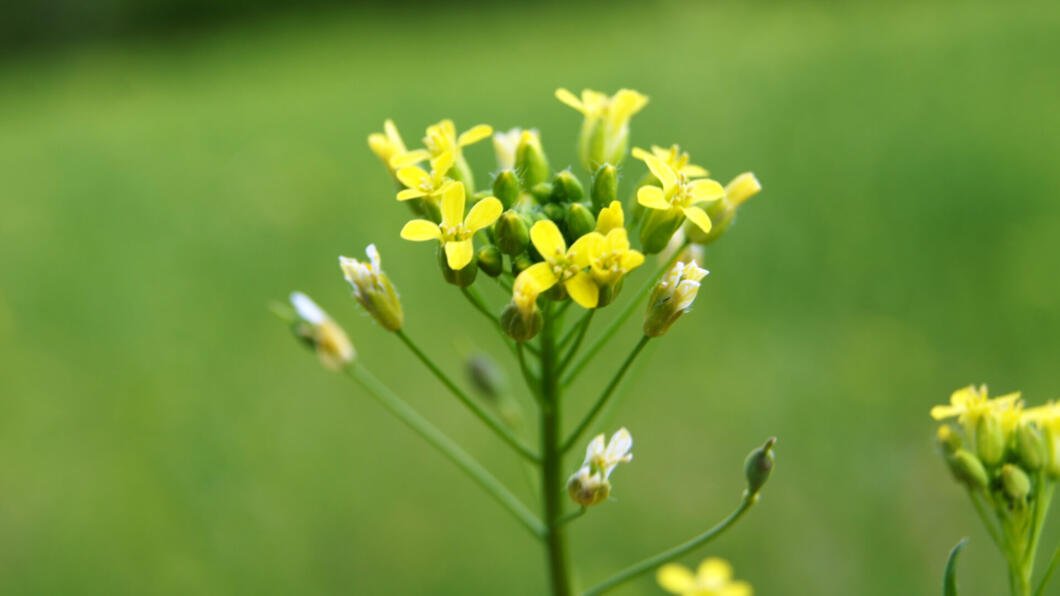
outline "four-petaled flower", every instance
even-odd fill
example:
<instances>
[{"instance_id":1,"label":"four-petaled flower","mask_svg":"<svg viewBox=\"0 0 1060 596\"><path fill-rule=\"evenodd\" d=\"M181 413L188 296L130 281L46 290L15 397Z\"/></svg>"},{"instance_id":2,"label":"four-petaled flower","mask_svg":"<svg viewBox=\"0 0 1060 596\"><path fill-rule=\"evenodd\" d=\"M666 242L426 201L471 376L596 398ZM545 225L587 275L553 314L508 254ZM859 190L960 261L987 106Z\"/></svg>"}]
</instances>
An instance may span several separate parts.
<instances>
[{"instance_id":1,"label":"four-petaled flower","mask_svg":"<svg viewBox=\"0 0 1060 596\"><path fill-rule=\"evenodd\" d=\"M516 283L536 293L540 293L559 283L563 284L571 298L584 308L595 308L598 303L598 288L591 277L584 270L590 263L592 245L600 240L599 235L588 234L580 238L568 249L562 234L554 222L546 219L534 224L530 231L531 241L544 260L529 267L518 276Z\"/></svg>"},{"instance_id":2,"label":"four-petaled flower","mask_svg":"<svg viewBox=\"0 0 1060 596\"><path fill-rule=\"evenodd\" d=\"M442 243L450 270L462 270L473 258L473 236L476 232L493 224L503 212L503 207L499 200L494 197L486 197L475 204L465 216L465 190L462 182L452 182L443 190L441 202L441 223L437 224L428 220L418 219L407 222L401 231L401 237L407 240L416 241L438 240Z\"/></svg>"},{"instance_id":3,"label":"four-petaled flower","mask_svg":"<svg viewBox=\"0 0 1060 596\"><path fill-rule=\"evenodd\" d=\"M676 172L685 175L690 178L694 178L705 177L709 175L708 170L700 166L690 163L690 155L686 152L682 152L678 145L674 144L668 149L653 145L650 152L636 146L632 150L633 157L643 160L647 155L652 155L661 160L669 166Z\"/></svg>"},{"instance_id":4,"label":"four-petaled flower","mask_svg":"<svg viewBox=\"0 0 1060 596\"><path fill-rule=\"evenodd\" d=\"M606 235L601 237L590 249L590 271L593 278L599 285L614 285L625 275L640 265L644 262L644 255L638 251L631 249L626 230L620 226L609 230Z\"/></svg>"},{"instance_id":5,"label":"four-petaled flower","mask_svg":"<svg viewBox=\"0 0 1060 596\"><path fill-rule=\"evenodd\" d=\"M436 200L452 182L446 176L454 163L454 157L452 152L446 152L430 159L431 170L429 173L417 165L407 165L397 170L396 175L399 181L407 187L397 193L397 200L402 201L418 198L425 198L429 200ZM399 155L395 160L401 159Z\"/></svg>"},{"instance_id":6,"label":"four-petaled flower","mask_svg":"<svg viewBox=\"0 0 1060 596\"><path fill-rule=\"evenodd\" d=\"M391 173L395 174L395 167L391 162L398 157L408 153L405 145L393 121L388 118L384 123L384 133L373 133L369 135L368 142L371 150L380 158Z\"/></svg>"},{"instance_id":7,"label":"four-petaled flower","mask_svg":"<svg viewBox=\"0 0 1060 596\"><path fill-rule=\"evenodd\" d=\"M744 581L733 580L733 569L727 561L719 558L708 558L699 565L695 573L682 565L672 563L664 565L657 571L657 580L660 586L669 592L683 596L751 596L753 592L751 585Z\"/></svg>"},{"instance_id":8,"label":"four-petaled flower","mask_svg":"<svg viewBox=\"0 0 1060 596\"><path fill-rule=\"evenodd\" d=\"M399 167L417 163L431 157L435 158L446 153L452 153L455 160L459 160L462 154L462 148L477 142L490 136L493 131L489 125L481 124L473 127L457 136L455 126L452 120L447 119L426 128L426 135L423 140L426 148L405 153L397 159L395 165Z\"/></svg>"},{"instance_id":9,"label":"four-petaled flower","mask_svg":"<svg viewBox=\"0 0 1060 596\"><path fill-rule=\"evenodd\" d=\"M559 88L555 94L560 101L582 113L584 120L579 141L579 151L581 160L584 166L591 170L605 163L617 165L621 162L628 146L629 120L648 103L648 97L631 89L621 89L610 97L603 93L587 89L583 90L580 99L565 88Z\"/></svg>"},{"instance_id":10,"label":"four-petaled flower","mask_svg":"<svg viewBox=\"0 0 1060 596\"><path fill-rule=\"evenodd\" d=\"M696 204L718 200L725 195L725 190L717 181L706 178L691 180L683 173L676 171L664 161L653 155L641 154L640 158L645 162L652 173L663 186L646 185L639 188L637 194L638 203L647 208L667 211L678 210L705 233L709 232L712 224L709 215Z\"/></svg>"}]
</instances>

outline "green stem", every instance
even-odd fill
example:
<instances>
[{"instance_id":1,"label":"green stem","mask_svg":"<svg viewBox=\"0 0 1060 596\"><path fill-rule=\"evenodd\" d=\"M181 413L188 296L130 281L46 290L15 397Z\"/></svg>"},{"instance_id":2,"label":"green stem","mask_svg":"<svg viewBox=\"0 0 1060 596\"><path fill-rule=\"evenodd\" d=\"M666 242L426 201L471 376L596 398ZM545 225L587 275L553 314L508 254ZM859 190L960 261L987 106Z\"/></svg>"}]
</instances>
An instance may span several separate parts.
<instances>
[{"instance_id":1,"label":"green stem","mask_svg":"<svg viewBox=\"0 0 1060 596\"><path fill-rule=\"evenodd\" d=\"M586 311L585 315L580 319L577 324L571 327L557 346L561 349L565 348L581 331L582 327L586 319L590 317L594 313L596 309L591 309Z\"/></svg>"},{"instance_id":2,"label":"green stem","mask_svg":"<svg viewBox=\"0 0 1060 596\"><path fill-rule=\"evenodd\" d=\"M563 357L557 375L562 375L563 371L570 363L577 352L585 337L591 323L594 314L597 310L593 309L587 313L579 323L579 331L572 345Z\"/></svg>"},{"instance_id":3,"label":"green stem","mask_svg":"<svg viewBox=\"0 0 1060 596\"><path fill-rule=\"evenodd\" d=\"M590 425L605 405L636 358L651 338L643 335L604 390L591 409L562 445L561 451L565 452L573 446L580 436Z\"/></svg>"},{"instance_id":4,"label":"green stem","mask_svg":"<svg viewBox=\"0 0 1060 596\"><path fill-rule=\"evenodd\" d=\"M969 496L977 513L991 538L999 550L1004 553L1004 547L1000 536L998 532L983 506L976 492L969 488L968 491Z\"/></svg>"},{"instance_id":5,"label":"green stem","mask_svg":"<svg viewBox=\"0 0 1060 596\"><path fill-rule=\"evenodd\" d=\"M539 456L507 426L458 387L408 336L404 331L399 329L395 333L414 354L447 389L505 442L522 456L533 462L539 461Z\"/></svg>"},{"instance_id":6,"label":"green stem","mask_svg":"<svg viewBox=\"0 0 1060 596\"><path fill-rule=\"evenodd\" d=\"M514 343L501 326L499 319L491 313L489 309L485 304L481 297L474 289L466 287L462 287L461 292L475 308L479 312L491 322L493 327L499 331L502 340L514 356L516 350ZM530 350L534 354L535 352L531 345Z\"/></svg>"},{"instance_id":7,"label":"green stem","mask_svg":"<svg viewBox=\"0 0 1060 596\"><path fill-rule=\"evenodd\" d=\"M382 405L467 474L538 538L545 538L547 528L529 511L526 506L475 460L450 439L399 398L361 365L356 362L345 370L359 385L378 400Z\"/></svg>"},{"instance_id":8,"label":"green stem","mask_svg":"<svg viewBox=\"0 0 1060 596\"><path fill-rule=\"evenodd\" d=\"M540 405L542 400L539 388L540 380L530 369L525 357L524 349L525 347L525 342L516 342L517 357L522 375L535 401Z\"/></svg>"},{"instance_id":9,"label":"green stem","mask_svg":"<svg viewBox=\"0 0 1060 596\"><path fill-rule=\"evenodd\" d=\"M1054 551L1049 564L1043 577L1035 593L1035 596L1043 596L1045 588L1049 582L1058 565L1060 562L1060 545Z\"/></svg>"},{"instance_id":10,"label":"green stem","mask_svg":"<svg viewBox=\"0 0 1060 596\"><path fill-rule=\"evenodd\" d=\"M555 320L552 303L548 302L544 310L544 323L541 336L541 420L542 474L542 499L546 529L545 539L552 596L570 596L570 573L564 529L562 522L562 500L564 494L562 460L563 452L559 449L561 426L561 397L557 366L557 356L555 332Z\"/></svg>"},{"instance_id":11,"label":"green stem","mask_svg":"<svg viewBox=\"0 0 1060 596\"><path fill-rule=\"evenodd\" d=\"M583 506L579 508L579 509L564 516L557 523L564 525L572 521L585 514L587 510L587 507Z\"/></svg>"},{"instance_id":12,"label":"green stem","mask_svg":"<svg viewBox=\"0 0 1060 596\"><path fill-rule=\"evenodd\" d=\"M625 309L612 323L601 337L597 340L576 365L566 376L563 380L564 387L570 385L584 368L607 343L628 319L663 275L673 265L690 242L686 241L674 254L638 292L634 298L628 303Z\"/></svg>"},{"instance_id":13,"label":"green stem","mask_svg":"<svg viewBox=\"0 0 1060 596\"><path fill-rule=\"evenodd\" d=\"M753 496L749 498L745 497L740 506L724 520L714 527L700 535L684 543L642 561L632 566L584 592L581 596L593 596L602 594L626 582L680 557L709 542L723 533L743 516L745 512L758 500Z\"/></svg>"}]
</instances>

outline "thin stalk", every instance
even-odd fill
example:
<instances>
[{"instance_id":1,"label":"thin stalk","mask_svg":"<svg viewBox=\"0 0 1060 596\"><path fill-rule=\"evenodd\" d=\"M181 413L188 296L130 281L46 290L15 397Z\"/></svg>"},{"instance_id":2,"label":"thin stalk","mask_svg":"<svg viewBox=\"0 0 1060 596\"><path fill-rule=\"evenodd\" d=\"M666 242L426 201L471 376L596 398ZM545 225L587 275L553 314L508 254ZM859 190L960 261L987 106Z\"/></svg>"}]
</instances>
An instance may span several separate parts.
<instances>
[{"instance_id":1,"label":"thin stalk","mask_svg":"<svg viewBox=\"0 0 1060 596\"><path fill-rule=\"evenodd\" d=\"M1060 545L1054 551L1049 564L1037 589L1034 594L1037 596L1043 596L1045 588L1049 582L1058 565L1060 562Z\"/></svg>"},{"instance_id":2,"label":"thin stalk","mask_svg":"<svg viewBox=\"0 0 1060 596\"><path fill-rule=\"evenodd\" d=\"M579 509L564 516L557 522L564 525L576 519L586 513L587 507L583 506L579 508Z\"/></svg>"},{"instance_id":3,"label":"thin stalk","mask_svg":"<svg viewBox=\"0 0 1060 596\"><path fill-rule=\"evenodd\" d=\"M540 380L530 369L525 357L524 349L525 347L525 342L516 342L516 349L517 357L522 375L535 401L540 405L542 400L541 394L539 388Z\"/></svg>"},{"instance_id":4,"label":"thin stalk","mask_svg":"<svg viewBox=\"0 0 1060 596\"><path fill-rule=\"evenodd\" d=\"M595 311L595 309L591 309L586 311L585 315L573 326L570 328L559 343L558 346L561 349L565 348L576 336L579 332L583 323L584 323L586 318L590 317Z\"/></svg>"},{"instance_id":5,"label":"thin stalk","mask_svg":"<svg viewBox=\"0 0 1060 596\"><path fill-rule=\"evenodd\" d=\"M378 400L382 405L467 474L482 488L537 537L544 538L546 531L544 524L516 497L497 479L461 448L403 401L371 374L360 364L356 362L345 370L359 385Z\"/></svg>"},{"instance_id":6,"label":"thin stalk","mask_svg":"<svg viewBox=\"0 0 1060 596\"><path fill-rule=\"evenodd\" d=\"M541 334L541 398L542 498L546 531L544 539L546 547L551 590L553 596L570 596L570 571L564 530L561 522L562 514L563 483L562 452L559 447L561 436L561 394L559 385L554 313L552 303L547 303L544 309L544 322Z\"/></svg>"},{"instance_id":7,"label":"thin stalk","mask_svg":"<svg viewBox=\"0 0 1060 596\"><path fill-rule=\"evenodd\" d=\"M573 446L583 432L584 433L608 401L632 364L651 338L643 335L601 394L590 410L562 445L561 451L565 452Z\"/></svg>"},{"instance_id":8,"label":"thin stalk","mask_svg":"<svg viewBox=\"0 0 1060 596\"><path fill-rule=\"evenodd\" d=\"M394 333L448 390L476 416L506 443L523 457L534 462L541 460L539 456L507 426L463 391L412 341L404 331L399 329Z\"/></svg>"},{"instance_id":9,"label":"thin stalk","mask_svg":"<svg viewBox=\"0 0 1060 596\"><path fill-rule=\"evenodd\" d=\"M565 369L570 363L576 354L584 339L591 323L594 314L597 310L593 309L587 313L579 323L579 331L572 345L562 358L560 367L557 374L561 376Z\"/></svg>"},{"instance_id":10,"label":"thin stalk","mask_svg":"<svg viewBox=\"0 0 1060 596\"><path fill-rule=\"evenodd\" d=\"M500 321L495 315L491 313L479 294L471 288L463 287L461 291L475 309L488 319L489 319L493 327L499 331L502 340L514 356L516 350L514 343L501 326ZM529 348L532 353L536 353L536 351L532 346Z\"/></svg>"},{"instance_id":11,"label":"thin stalk","mask_svg":"<svg viewBox=\"0 0 1060 596\"><path fill-rule=\"evenodd\" d=\"M976 511L991 538L999 550L1004 553L1004 547L998 532L983 506L976 492L969 488L968 491L969 496Z\"/></svg>"},{"instance_id":12,"label":"thin stalk","mask_svg":"<svg viewBox=\"0 0 1060 596\"><path fill-rule=\"evenodd\" d=\"M749 498L745 497L740 506L725 519L713 528L686 542L642 561L622 571L601 583L583 592L581 596L595 596L606 592L622 584L684 555L709 542L723 533L737 521L752 507L757 499L753 497Z\"/></svg>"}]
</instances>

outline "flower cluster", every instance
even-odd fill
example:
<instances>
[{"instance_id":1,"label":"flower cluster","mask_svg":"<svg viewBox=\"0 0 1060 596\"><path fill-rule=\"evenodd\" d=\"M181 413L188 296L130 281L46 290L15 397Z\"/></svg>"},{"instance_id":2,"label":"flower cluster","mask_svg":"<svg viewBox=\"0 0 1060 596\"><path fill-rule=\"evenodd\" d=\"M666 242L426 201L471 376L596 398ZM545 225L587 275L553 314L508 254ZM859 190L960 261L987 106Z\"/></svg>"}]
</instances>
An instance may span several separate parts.
<instances>
[{"instance_id":1,"label":"flower cluster","mask_svg":"<svg viewBox=\"0 0 1060 596\"><path fill-rule=\"evenodd\" d=\"M1005 555L1010 568L1014 594L1029 593L1030 581L1041 532L1060 470L1060 403L1025 409L1019 392L990 399L986 386L967 386L952 393L949 404L932 407L931 416L936 420L955 419L956 425L944 422L937 431L938 444L953 477L966 488L991 535ZM993 513L993 520L984 514L987 509Z\"/></svg>"}]
</instances>

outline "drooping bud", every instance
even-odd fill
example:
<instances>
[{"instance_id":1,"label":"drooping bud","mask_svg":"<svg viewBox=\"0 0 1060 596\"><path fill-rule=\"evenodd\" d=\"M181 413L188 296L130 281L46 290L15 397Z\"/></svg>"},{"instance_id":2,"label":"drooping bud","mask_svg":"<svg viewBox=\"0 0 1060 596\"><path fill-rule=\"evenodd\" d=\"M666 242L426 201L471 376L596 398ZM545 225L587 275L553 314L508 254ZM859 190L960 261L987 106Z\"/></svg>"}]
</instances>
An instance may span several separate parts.
<instances>
[{"instance_id":1,"label":"drooping bud","mask_svg":"<svg viewBox=\"0 0 1060 596\"><path fill-rule=\"evenodd\" d=\"M677 232L685 218L683 212L679 209L647 209L641 226L640 237L643 250L646 254L655 254L665 249L673 236Z\"/></svg>"},{"instance_id":2,"label":"drooping bud","mask_svg":"<svg viewBox=\"0 0 1060 596\"><path fill-rule=\"evenodd\" d=\"M445 250L443 246L439 244L438 257L439 266L445 281L462 288L467 287L474 283L478 270L478 264L477 257L473 257L469 263L459 270L452 269L449 265Z\"/></svg>"},{"instance_id":3,"label":"drooping bud","mask_svg":"<svg viewBox=\"0 0 1060 596\"><path fill-rule=\"evenodd\" d=\"M523 131L522 135L516 150L515 169L520 177L523 189L529 191L539 184L548 180L551 171L541 145L539 136L533 131Z\"/></svg>"},{"instance_id":4,"label":"drooping bud","mask_svg":"<svg viewBox=\"0 0 1060 596\"><path fill-rule=\"evenodd\" d=\"M1015 450L1025 468L1031 471L1038 471L1046 462L1046 448L1045 439L1036 426L1028 423L1021 423L1015 431Z\"/></svg>"},{"instance_id":5,"label":"drooping bud","mask_svg":"<svg viewBox=\"0 0 1060 596\"><path fill-rule=\"evenodd\" d=\"M565 219L566 240L571 244L579 238L589 233L594 231L596 223L591 211L581 203L574 203L569 205Z\"/></svg>"},{"instance_id":6,"label":"drooping bud","mask_svg":"<svg viewBox=\"0 0 1060 596\"><path fill-rule=\"evenodd\" d=\"M758 494L767 481L775 464L775 458L772 450L777 438L770 438L763 446L755 449L749 454L745 461L745 473L747 481L747 494L749 498Z\"/></svg>"},{"instance_id":7,"label":"drooping bud","mask_svg":"<svg viewBox=\"0 0 1060 596\"><path fill-rule=\"evenodd\" d=\"M966 449L958 449L953 455L945 458L948 466L955 479L969 487L983 489L987 487L989 481L987 473L983 465L977 457Z\"/></svg>"},{"instance_id":8,"label":"drooping bud","mask_svg":"<svg viewBox=\"0 0 1060 596\"><path fill-rule=\"evenodd\" d=\"M494 228L494 234L497 246L501 252L512 256L522 254L526 249L529 243L529 231L530 223L525 217L513 211L505 211L497 221Z\"/></svg>"},{"instance_id":9,"label":"drooping bud","mask_svg":"<svg viewBox=\"0 0 1060 596\"><path fill-rule=\"evenodd\" d=\"M605 163L598 168L593 177L591 191L591 200L594 213L598 213L617 201L618 183L617 169L613 165Z\"/></svg>"},{"instance_id":10,"label":"drooping bud","mask_svg":"<svg viewBox=\"0 0 1060 596\"><path fill-rule=\"evenodd\" d=\"M363 262L356 259L339 256L340 266L346 279L352 285L354 297L361 305L381 326L389 331L396 331L403 326L403 309L396 291L388 277L381 268L381 258L374 244L370 244L366 250L368 261Z\"/></svg>"},{"instance_id":11,"label":"drooping bud","mask_svg":"<svg viewBox=\"0 0 1060 596\"><path fill-rule=\"evenodd\" d=\"M492 189L493 195L500 200L505 209L510 209L518 199L520 192L520 187L518 178L513 170L509 169L498 173L493 182Z\"/></svg>"},{"instance_id":12,"label":"drooping bud","mask_svg":"<svg viewBox=\"0 0 1060 596\"><path fill-rule=\"evenodd\" d=\"M1013 464L1004 464L1001 469L1001 483L1006 495L1015 502L1023 502L1031 492L1031 482L1029 476L1019 467Z\"/></svg>"},{"instance_id":13,"label":"drooping bud","mask_svg":"<svg viewBox=\"0 0 1060 596\"><path fill-rule=\"evenodd\" d=\"M312 299L300 292L295 292L290 295L290 302L294 312L292 328L296 336L315 350L323 365L332 370L340 370L350 365L355 357L355 350L344 330L329 317Z\"/></svg>"},{"instance_id":14,"label":"drooping bud","mask_svg":"<svg viewBox=\"0 0 1060 596\"><path fill-rule=\"evenodd\" d=\"M475 353L466 361L466 373L471 385L480 393L489 399L496 400L505 394L507 382L504 373L494 360L488 355L484 353Z\"/></svg>"},{"instance_id":15,"label":"drooping bud","mask_svg":"<svg viewBox=\"0 0 1060 596\"><path fill-rule=\"evenodd\" d=\"M485 274L491 277L496 277L502 273L504 264L502 255L498 247L492 244L488 244L479 249L477 255L477 259L479 267Z\"/></svg>"},{"instance_id":16,"label":"drooping bud","mask_svg":"<svg viewBox=\"0 0 1060 596\"><path fill-rule=\"evenodd\" d=\"M1004 455L1005 447L1005 438L1001 423L1000 417L995 411L986 411L979 419L975 429L975 439L977 455L986 467L993 467L1000 463Z\"/></svg>"},{"instance_id":17,"label":"drooping bud","mask_svg":"<svg viewBox=\"0 0 1060 596\"><path fill-rule=\"evenodd\" d=\"M584 196L584 190L580 181L568 170L564 170L556 174L552 182L552 194L550 198L553 202L566 203L572 203L581 201Z\"/></svg>"},{"instance_id":18,"label":"drooping bud","mask_svg":"<svg viewBox=\"0 0 1060 596\"><path fill-rule=\"evenodd\" d=\"M666 333L675 321L689 310L698 293L701 281L709 272L692 263L677 262L655 286L649 298L648 305L643 327L644 334L649 337L658 337Z\"/></svg>"}]
</instances>

